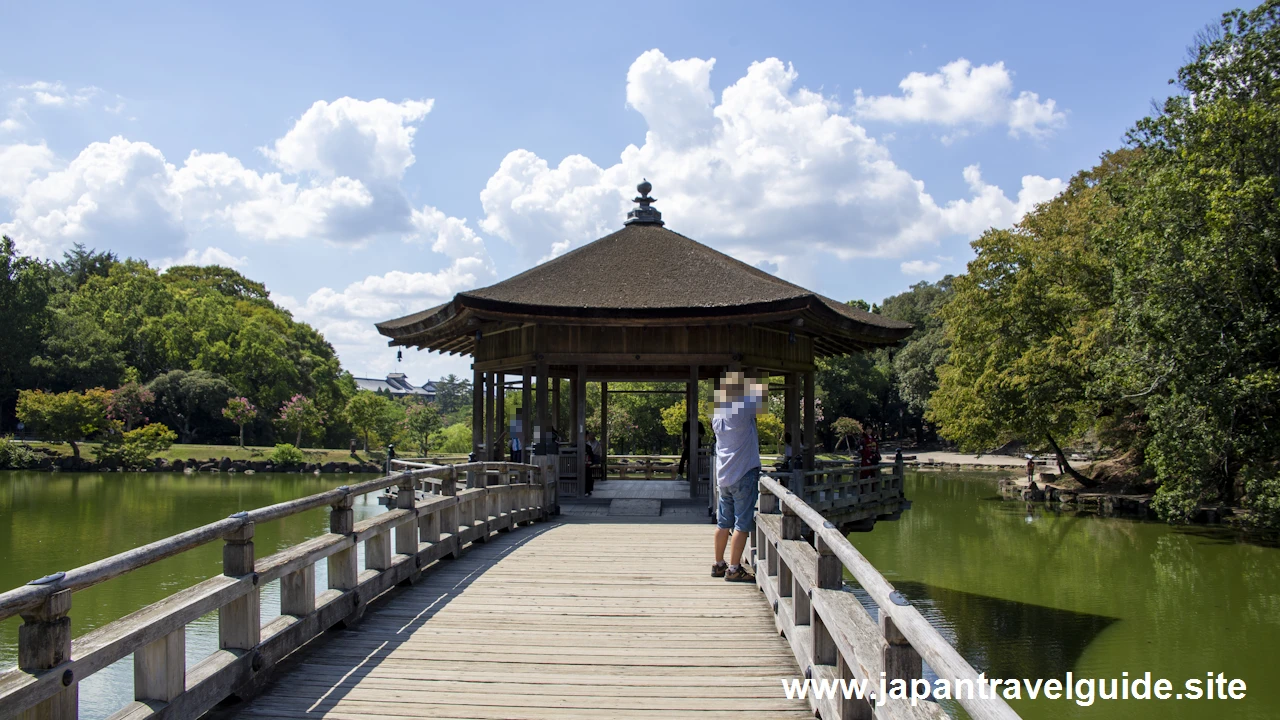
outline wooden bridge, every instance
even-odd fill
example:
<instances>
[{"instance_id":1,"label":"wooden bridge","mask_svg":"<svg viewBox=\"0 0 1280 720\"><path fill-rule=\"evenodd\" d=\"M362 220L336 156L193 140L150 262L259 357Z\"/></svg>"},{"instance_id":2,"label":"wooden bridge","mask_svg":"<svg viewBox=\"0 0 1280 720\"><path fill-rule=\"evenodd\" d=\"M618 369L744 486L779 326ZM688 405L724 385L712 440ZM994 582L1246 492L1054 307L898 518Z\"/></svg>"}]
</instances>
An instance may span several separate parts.
<instances>
[{"instance_id":1,"label":"wooden bridge","mask_svg":"<svg viewBox=\"0 0 1280 720\"><path fill-rule=\"evenodd\" d=\"M757 587L709 578L712 527L707 524L589 522L556 516L554 470L549 459L536 465L490 462L420 468L243 513L0 594L0 620L21 614L17 668L0 675L0 717L65 720L78 717L80 681L132 655L135 700L111 716L113 720L186 719L213 713L251 718L789 718L945 718L940 705L892 699L879 706L857 699L787 699L781 679L891 679L921 679L924 662L942 678L977 678L977 673L819 512L773 477L764 477L750 556L757 571ZM73 639L73 593L209 542L223 542L223 573ZM255 557L254 526L324 506L330 508L329 532L266 557ZM186 625L216 610L220 649L189 665L186 660ZM398 487L397 507L356 524L351 506L358 496ZM971 718L1017 718L1001 699L962 699ZM260 610L261 588L279 580L282 615L264 624ZM826 482L822 496L834 501L865 490ZM874 618L844 583L859 583L874 604ZM316 588L315 565L327 563L328 588Z\"/></svg>"}]
</instances>

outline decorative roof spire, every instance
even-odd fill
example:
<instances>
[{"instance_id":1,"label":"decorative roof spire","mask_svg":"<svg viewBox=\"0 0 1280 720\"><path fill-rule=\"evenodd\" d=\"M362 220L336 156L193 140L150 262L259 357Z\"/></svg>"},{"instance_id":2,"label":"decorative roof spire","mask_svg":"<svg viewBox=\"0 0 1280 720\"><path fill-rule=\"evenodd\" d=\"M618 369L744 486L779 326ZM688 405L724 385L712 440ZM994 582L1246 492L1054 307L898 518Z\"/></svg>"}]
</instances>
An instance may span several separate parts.
<instances>
[{"instance_id":1,"label":"decorative roof spire","mask_svg":"<svg viewBox=\"0 0 1280 720\"><path fill-rule=\"evenodd\" d=\"M645 179L636 187L640 195L632 200L640 206L628 213L624 225L641 224L652 224L660 226L664 225L660 212L655 208L651 207L652 203L656 202L656 198L648 196L653 186Z\"/></svg>"}]
</instances>

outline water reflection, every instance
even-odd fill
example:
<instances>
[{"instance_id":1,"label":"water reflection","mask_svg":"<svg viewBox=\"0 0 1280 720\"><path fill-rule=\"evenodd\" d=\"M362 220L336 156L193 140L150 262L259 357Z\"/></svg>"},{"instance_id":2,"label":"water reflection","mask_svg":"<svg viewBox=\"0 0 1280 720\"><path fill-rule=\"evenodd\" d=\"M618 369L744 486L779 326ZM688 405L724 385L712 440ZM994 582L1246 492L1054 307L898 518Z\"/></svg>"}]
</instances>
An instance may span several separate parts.
<instances>
[{"instance_id":1,"label":"water reflection","mask_svg":"<svg viewBox=\"0 0 1280 720\"><path fill-rule=\"evenodd\" d=\"M1068 669L1077 675L1110 678L1149 672L1177 683L1212 672L1245 679L1249 689L1245 700L1212 707L1215 718L1280 718L1280 685L1272 654L1280 642L1280 553L1273 539L1250 538L1219 528L1173 528L1162 523L1049 512L1039 505L1003 501L994 493L995 475L974 473L908 473L906 490L914 505L899 521L878 523L873 532L850 535L850 540L952 640L971 663L997 676L1061 677ZM1042 699L1013 701L1014 708L1026 718L1201 718L1211 713L1206 705L1189 702L1120 701L1099 703L1089 708Z\"/></svg>"}]
</instances>

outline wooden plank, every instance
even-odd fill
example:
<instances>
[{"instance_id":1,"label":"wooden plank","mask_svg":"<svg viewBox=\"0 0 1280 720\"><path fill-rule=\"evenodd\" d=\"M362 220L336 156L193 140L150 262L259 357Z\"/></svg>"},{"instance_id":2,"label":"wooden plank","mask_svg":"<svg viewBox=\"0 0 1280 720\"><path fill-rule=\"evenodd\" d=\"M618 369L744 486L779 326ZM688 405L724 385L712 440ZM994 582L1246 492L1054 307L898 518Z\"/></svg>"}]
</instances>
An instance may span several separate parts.
<instances>
[{"instance_id":1,"label":"wooden plank","mask_svg":"<svg viewBox=\"0 0 1280 720\"><path fill-rule=\"evenodd\" d=\"M775 634L771 612L752 588L711 578L706 572L713 529L705 524L648 526L640 524L597 526L573 523L551 525L532 537L522 532L498 535L380 603L359 626L308 647L300 661L240 713L244 717L305 717L307 712L333 717L372 715L492 718L668 717L673 716L786 718L811 716L804 702L785 699L778 678L801 676L791 649ZM616 559L600 549L624 536L633 552L626 573L618 573Z\"/></svg>"}]
</instances>

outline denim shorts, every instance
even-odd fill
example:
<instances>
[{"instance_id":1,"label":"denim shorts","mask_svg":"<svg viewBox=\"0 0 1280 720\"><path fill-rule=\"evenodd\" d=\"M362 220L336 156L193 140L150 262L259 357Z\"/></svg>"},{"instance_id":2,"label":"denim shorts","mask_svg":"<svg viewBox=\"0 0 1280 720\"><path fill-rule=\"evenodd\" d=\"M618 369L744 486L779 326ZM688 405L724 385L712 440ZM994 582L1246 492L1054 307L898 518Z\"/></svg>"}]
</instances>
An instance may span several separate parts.
<instances>
[{"instance_id":1,"label":"denim shorts","mask_svg":"<svg viewBox=\"0 0 1280 720\"><path fill-rule=\"evenodd\" d=\"M750 470L732 484L720 487L717 520L718 527L722 529L732 529L743 532L751 532L754 528L754 518L759 490L758 485L761 468L757 467Z\"/></svg>"}]
</instances>

